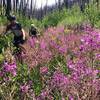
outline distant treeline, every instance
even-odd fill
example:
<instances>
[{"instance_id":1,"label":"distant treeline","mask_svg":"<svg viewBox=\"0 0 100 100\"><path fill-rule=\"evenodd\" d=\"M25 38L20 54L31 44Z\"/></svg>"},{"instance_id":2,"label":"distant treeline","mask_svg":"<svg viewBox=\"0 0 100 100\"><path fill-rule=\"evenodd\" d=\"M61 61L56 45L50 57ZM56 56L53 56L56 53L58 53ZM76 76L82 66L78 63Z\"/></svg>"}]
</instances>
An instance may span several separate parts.
<instances>
[{"instance_id":1,"label":"distant treeline","mask_svg":"<svg viewBox=\"0 0 100 100\"><path fill-rule=\"evenodd\" d=\"M75 4L79 5L80 9L83 13L85 6L85 5L89 5L90 2L97 4L97 7L99 7L99 3L100 1L98 0L57 0L59 1L55 0L55 4L51 6L48 6L48 0L46 1L46 5L43 7L42 3L41 6L41 8L37 9L36 6L36 2L37 4L38 0L30 0L30 3L29 0L0 0L0 15L9 15L11 13L16 13L20 15L18 16L23 15L29 18L34 18L34 17L38 19L42 19L43 17L44 16L49 13L55 11L53 10L57 10L61 11L64 7L67 9L69 9Z\"/></svg>"}]
</instances>

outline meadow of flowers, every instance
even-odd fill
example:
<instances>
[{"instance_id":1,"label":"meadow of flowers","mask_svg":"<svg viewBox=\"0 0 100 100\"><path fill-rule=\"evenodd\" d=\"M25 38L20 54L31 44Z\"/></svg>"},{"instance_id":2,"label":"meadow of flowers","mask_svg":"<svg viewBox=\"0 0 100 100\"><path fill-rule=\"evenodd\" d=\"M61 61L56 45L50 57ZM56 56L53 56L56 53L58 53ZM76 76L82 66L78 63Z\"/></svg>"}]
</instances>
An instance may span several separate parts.
<instances>
[{"instance_id":1,"label":"meadow of flowers","mask_svg":"<svg viewBox=\"0 0 100 100\"><path fill-rule=\"evenodd\" d=\"M47 29L43 34L43 35L38 38L30 38L28 39L26 45L25 43L26 50L26 54L23 54L23 58L24 64L22 65L16 61L10 62L4 62L1 67L0 70L0 99L15 100L100 100L100 47L100 30L92 28L89 26L84 26L83 30L79 32L72 29L69 29L65 27L52 27Z\"/></svg>"}]
</instances>

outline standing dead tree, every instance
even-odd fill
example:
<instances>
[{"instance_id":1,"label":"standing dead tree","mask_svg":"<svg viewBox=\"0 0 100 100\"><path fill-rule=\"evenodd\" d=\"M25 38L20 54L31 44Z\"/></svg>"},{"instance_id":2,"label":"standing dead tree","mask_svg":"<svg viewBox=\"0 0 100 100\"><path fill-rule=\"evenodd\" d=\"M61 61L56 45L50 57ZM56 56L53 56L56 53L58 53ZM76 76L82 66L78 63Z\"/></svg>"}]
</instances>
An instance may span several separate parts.
<instances>
[{"instance_id":1,"label":"standing dead tree","mask_svg":"<svg viewBox=\"0 0 100 100\"><path fill-rule=\"evenodd\" d=\"M11 9L11 0L6 0L6 16L10 15Z\"/></svg>"}]
</instances>

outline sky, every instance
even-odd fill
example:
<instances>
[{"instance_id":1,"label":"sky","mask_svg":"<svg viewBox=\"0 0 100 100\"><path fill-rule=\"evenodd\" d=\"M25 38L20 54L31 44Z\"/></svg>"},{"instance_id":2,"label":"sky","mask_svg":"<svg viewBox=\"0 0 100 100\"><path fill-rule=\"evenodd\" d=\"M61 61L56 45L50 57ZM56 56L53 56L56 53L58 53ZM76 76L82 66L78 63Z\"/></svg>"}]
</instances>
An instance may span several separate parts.
<instances>
[{"instance_id":1,"label":"sky","mask_svg":"<svg viewBox=\"0 0 100 100\"><path fill-rule=\"evenodd\" d=\"M42 3L43 8L45 6L47 1L48 1L48 5L52 5L56 3L54 2L59 0L36 0L37 3L35 4L37 5L36 8L40 8Z\"/></svg>"},{"instance_id":2,"label":"sky","mask_svg":"<svg viewBox=\"0 0 100 100\"><path fill-rule=\"evenodd\" d=\"M41 8L41 4L43 8L46 5L46 2L49 7L50 5L54 5L55 3L58 2L58 0L33 0L34 3L36 1L36 8ZM26 2L28 1L29 2L29 5L31 3L31 0L25 0ZM21 1L21 0L18 1ZM63 1L63 0L60 0ZM13 0L12 0L13 1ZM48 2L48 3L47 2Z\"/></svg>"}]
</instances>

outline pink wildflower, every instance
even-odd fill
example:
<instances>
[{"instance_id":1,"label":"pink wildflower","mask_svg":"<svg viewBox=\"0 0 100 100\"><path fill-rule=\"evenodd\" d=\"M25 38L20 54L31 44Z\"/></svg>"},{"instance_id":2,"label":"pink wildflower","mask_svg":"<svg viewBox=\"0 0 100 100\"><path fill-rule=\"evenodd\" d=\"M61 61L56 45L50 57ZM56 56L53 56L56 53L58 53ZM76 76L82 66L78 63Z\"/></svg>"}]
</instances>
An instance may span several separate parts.
<instances>
[{"instance_id":1,"label":"pink wildflower","mask_svg":"<svg viewBox=\"0 0 100 100\"><path fill-rule=\"evenodd\" d=\"M48 72L48 68L46 67L41 67L40 70L41 75L42 74L46 74Z\"/></svg>"}]
</instances>

